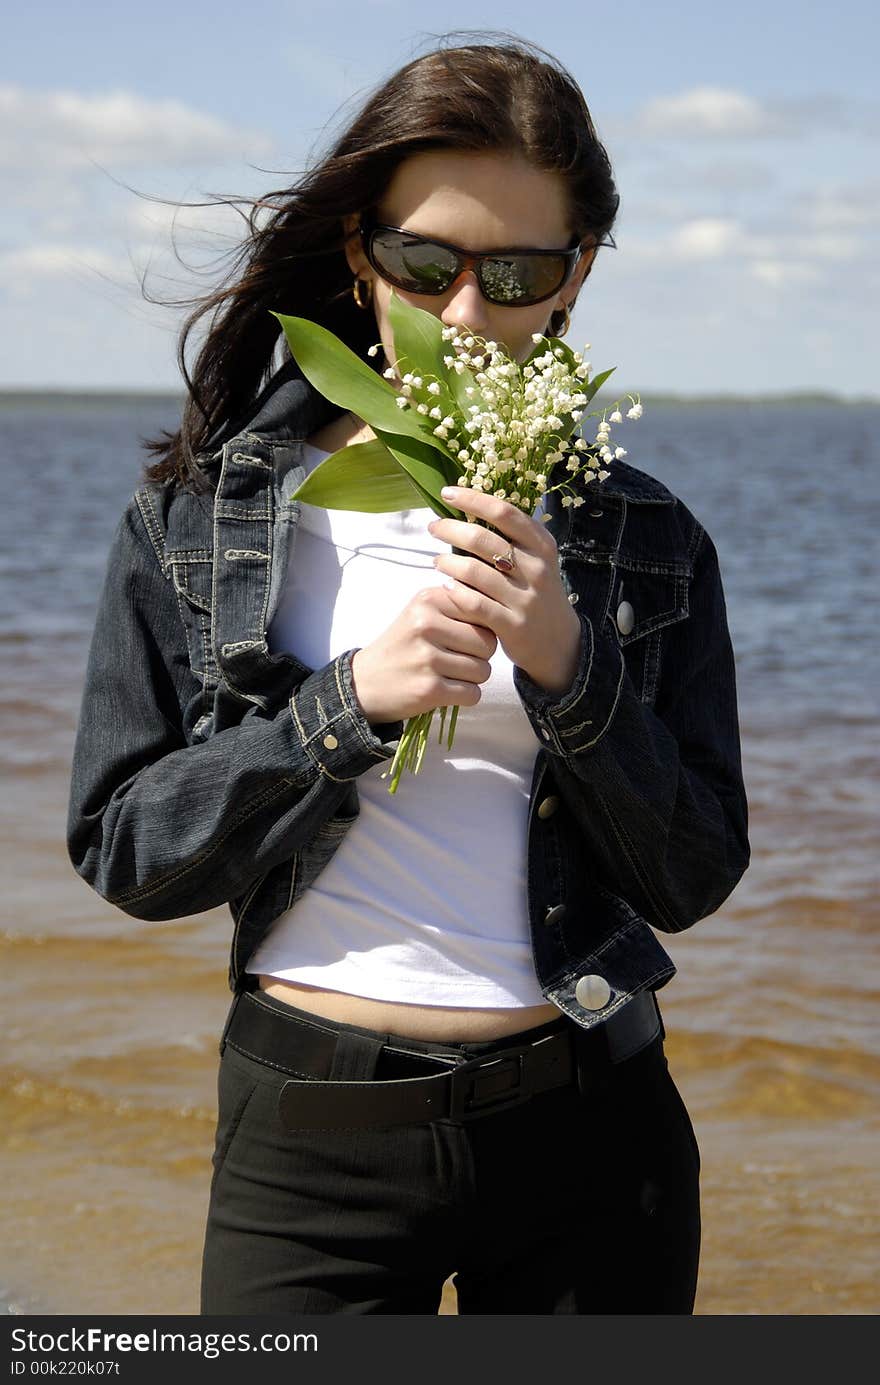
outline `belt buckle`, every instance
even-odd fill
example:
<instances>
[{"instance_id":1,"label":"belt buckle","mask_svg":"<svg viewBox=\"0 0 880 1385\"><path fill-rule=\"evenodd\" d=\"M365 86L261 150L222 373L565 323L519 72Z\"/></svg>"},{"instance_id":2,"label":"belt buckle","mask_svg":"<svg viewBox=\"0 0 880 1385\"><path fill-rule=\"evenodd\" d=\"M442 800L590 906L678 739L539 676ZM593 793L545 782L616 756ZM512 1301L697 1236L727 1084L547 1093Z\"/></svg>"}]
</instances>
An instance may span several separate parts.
<instances>
[{"instance_id":1,"label":"belt buckle","mask_svg":"<svg viewBox=\"0 0 880 1385\"><path fill-rule=\"evenodd\" d=\"M448 1116L453 1119L461 1120L521 1103L533 1094L525 1059L530 1050L530 1045L470 1060L453 1068Z\"/></svg>"}]
</instances>

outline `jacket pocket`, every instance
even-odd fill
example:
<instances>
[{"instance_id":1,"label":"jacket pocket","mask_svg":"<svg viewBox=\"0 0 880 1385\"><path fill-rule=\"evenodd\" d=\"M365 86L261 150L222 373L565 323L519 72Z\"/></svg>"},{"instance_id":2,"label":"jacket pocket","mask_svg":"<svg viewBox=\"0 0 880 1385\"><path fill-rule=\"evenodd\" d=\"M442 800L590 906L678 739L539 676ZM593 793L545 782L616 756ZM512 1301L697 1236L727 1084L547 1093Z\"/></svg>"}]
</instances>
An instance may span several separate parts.
<instances>
[{"instance_id":1,"label":"jacket pocket","mask_svg":"<svg viewBox=\"0 0 880 1385\"><path fill-rule=\"evenodd\" d=\"M176 552L168 551L167 559L178 600L180 614L186 633L190 666L193 672L205 682L217 682L218 670L213 654L212 631L212 579L213 567L211 555L205 551L194 552L186 551Z\"/></svg>"},{"instance_id":2,"label":"jacket pocket","mask_svg":"<svg viewBox=\"0 0 880 1385\"><path fill-rule=\"evenodd\" d=\"M689 588L691 573L689 565L640 563L636 569L621 563L617 567L612 590L608 619L623 650L627 671L641 701L652 705L656 697L662 662L664 630L688 617L689 611Z\"/></svg>"},{"instance_id":3,"label":"jacket pocket","mask_svg":"<svg viewBox=\"0 0 880 1385\"><path fill-rule=\"evenodd\" d=\"M298 900L330 861L357 817L359 808L337 814L320 824L311 838L298 852L298 864L290 902L291 906Z\"/></svg>"},{"instance_id":4,"label":"jacket pocket","mask_svg":"<svg viewBox=\"0 0 880 1385\"><path fill-rule=\"evenodd\" d=\"M597 631L617 641L622 649L627 670L639 700L652 705L656 696L662 661L663 631L688 617L692 565L685 557L668 559L646 556L630 557L623 551L589 554L579 548L560 549L560 565L563 581L578 612L590 618Z\"/></svg>"}]
</instances>

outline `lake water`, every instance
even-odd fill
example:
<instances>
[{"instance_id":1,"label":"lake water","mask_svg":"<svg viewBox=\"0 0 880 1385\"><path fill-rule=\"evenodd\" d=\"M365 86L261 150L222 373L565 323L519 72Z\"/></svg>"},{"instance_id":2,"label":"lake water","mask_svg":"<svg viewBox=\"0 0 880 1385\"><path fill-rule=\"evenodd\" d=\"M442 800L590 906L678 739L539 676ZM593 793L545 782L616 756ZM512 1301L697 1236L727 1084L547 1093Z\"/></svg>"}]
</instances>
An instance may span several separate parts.
<instances>
[{"instance_id":1,"label":"lake water","mask_svg":"<svg viewBox=\"0 0 880 1385\"><path fill-rule=\"evenodd\" d=\"M701 1314L872 1314L878 1311L880 1033L878 1001L878 571L878 407L806 403L660 405L618 431L632 463L663 479L702 520L719 550L737 661L745 770L751 810L752 867L723 909L684 934L660 937L680 969L662 995L670 1066L690 1109L703 1154L703 1251L696 1311ZM138 923L104 904L73 874L64 848L67 778L89 636L109 541L142 466L137 439L177 425L178 403L162 398L114 403L0 400L0 451L7 483L2 514L0 753L5 785L0 812L4 874L0 1123L6 1148L0 1298L21 1313L191 1313L197 1311L199 1265L213 1135L216 1044L229 999L225 978L230 922L223 909L161 926Z\"/></svg>"}]
</instances>

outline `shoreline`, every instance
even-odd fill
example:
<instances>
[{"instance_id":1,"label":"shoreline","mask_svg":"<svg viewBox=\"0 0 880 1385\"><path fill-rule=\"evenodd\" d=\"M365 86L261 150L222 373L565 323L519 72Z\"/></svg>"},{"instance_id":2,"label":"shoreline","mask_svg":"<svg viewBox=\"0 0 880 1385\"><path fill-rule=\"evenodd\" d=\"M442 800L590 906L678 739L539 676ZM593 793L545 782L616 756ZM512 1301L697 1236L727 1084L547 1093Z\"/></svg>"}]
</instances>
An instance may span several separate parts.
<instances>
[{"instance_id":1,"label":"shoreline","mask_svg":"<svg viewBox=\"0 0 880 1385\"><path fill-rule=\"evenodd\" d=\"M62 388L22 387L18 388L0 388L0 408L34 405L57 407L95 406L102 407L135 406L147 404L168 404L180 408L187 396L180 389L90 388ZM880 396L849 396L842 393L805 389L764 394L720 393L716 392L690 395L660 391L641 390L637 393L646 407L767 406L827 405L837 407L880 407ZM606 395L600 392L593 402L599 407L605 407ZM607 403L628 393L624 390L613 395L607 394Z\"/></svg>"}]
</instances>

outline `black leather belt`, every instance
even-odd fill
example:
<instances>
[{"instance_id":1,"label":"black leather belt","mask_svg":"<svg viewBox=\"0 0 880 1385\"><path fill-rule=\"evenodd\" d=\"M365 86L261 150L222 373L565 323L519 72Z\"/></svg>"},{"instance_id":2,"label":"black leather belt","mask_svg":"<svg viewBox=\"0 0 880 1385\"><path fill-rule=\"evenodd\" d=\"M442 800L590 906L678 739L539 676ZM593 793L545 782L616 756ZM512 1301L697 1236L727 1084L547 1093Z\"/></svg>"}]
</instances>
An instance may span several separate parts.
<instances>
[{"instance_id":1,"label":"black leather belt","mask_svg":"<svg viewBox=\"0 0 880 1385\"><path fill-rule=\"evenodd\" d=\"M460 1051L424 1053L403 1046L407 1041L353 1028L329 1028L278 1001L273 1003L259 991L244 991L235 1000L222 1041L236 1051L290 1077L280 1089L278 1110L283 1124L287 1129L348 1129L446 1119L467 1120L524 1102L534 1095L577 1083L591 1062L603 1066L626 1059L664 1032L653 992L640 993L605 1023L585 1032L561 1016L556 1027L538 1026L534 1042L498 1046L477 1057L468 1058ZM369 1080L349 1080L339 1057L346 1044L353 1051L366 1049L371 1060Z\"/></svg>"}]
</instances>

